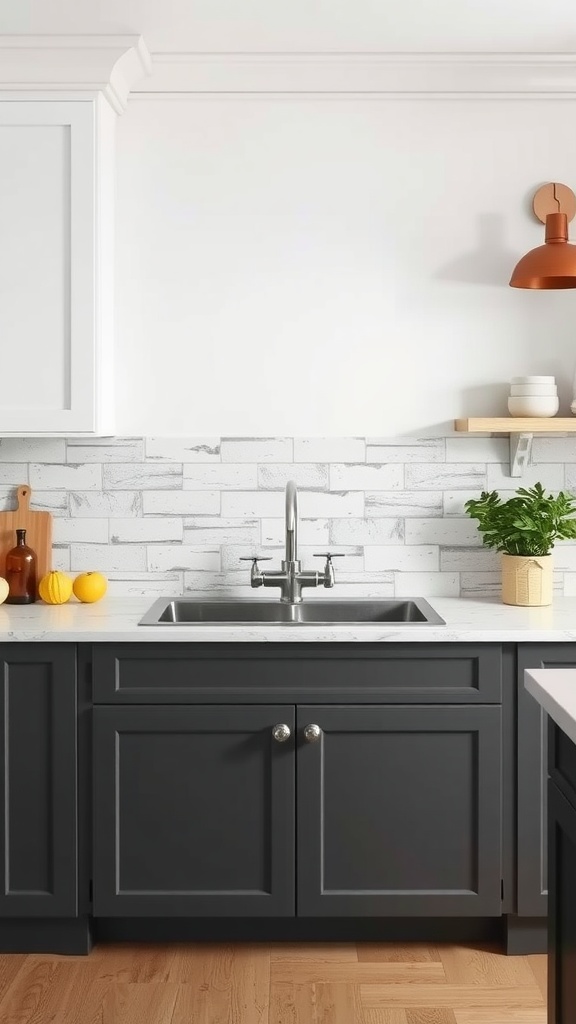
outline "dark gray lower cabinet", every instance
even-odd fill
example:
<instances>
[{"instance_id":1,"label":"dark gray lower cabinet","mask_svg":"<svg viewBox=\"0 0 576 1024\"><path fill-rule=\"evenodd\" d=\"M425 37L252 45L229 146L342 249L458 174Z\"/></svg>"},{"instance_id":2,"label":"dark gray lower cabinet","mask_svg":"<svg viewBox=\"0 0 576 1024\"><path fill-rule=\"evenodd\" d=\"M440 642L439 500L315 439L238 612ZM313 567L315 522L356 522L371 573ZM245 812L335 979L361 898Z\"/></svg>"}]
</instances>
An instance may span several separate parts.
<instances>
[{"instance_id":1,"label":"dark gray lower cabinet","mask_svg":"<svg viewBox=\"0 0 576 1024\"><path fill-rule=\"evenodd\" d=\"M298 727L298 915L376 915L399 916L449 915L494 916L501 914L501 707L425 706L352 707L300 706L297 713ZM317 742L306 742L304 729L311 723L320 726L321 734Z\"/></svg>"},{"instance_id":2,"label":"dark gray lower cabinet","mask_svg":"<svg viewBox=\"0 0 576 1024\"><path fill-rule=\"evenodd\" d=\"M77 912L77 768L76 745L76 650L73 644L30 644L4 644L0 648L0 733L1 755L0 871L3 882L0 891L0 917L74 917Z\"/></svg>"},{"instance_id":3,"label":"dark gray lower cabinet","mask_svg":"<svg viewBox=\"0 0 576 1024\"><path fill-rule=\"evenodd\" d=\"M499 706L221 706L99 707L94 710L94 912L96 916L366 916L447 915L495 916L501 914L501 711ZM271 737L275 723L288 724L292 735L282 744ZM320 726L319 739L306 739L308 725Z\"/></svg>"},{"instance_id":4,"label":"dark gray lower cabinet","mask_svg":"<svg viewBox=\"0 0 576 1024\"><path fill-rule=\"evenodd\" d=\"M554 783L549 782L549 841L550 867L549 978L549 1006L548 1021L552 1024L573 1024L576 1019L576 809Z\"/></svg>"},{"instance_id":5,"label":"dark gray lower cabinet","mask_svg":"<svg viewBox=\"0 0 576 1024\"><path fill-rule=\"evenodd\" d=\"M547 716L539 704L526 690L524 684L524 670L530 668L576 668L576 646L568 644L524 644L518 646L517 731L517 840L519 854L517 862L517 914L531 917L544 916L548 913L547 888L547 805L548 783Z\"/></svg>"},{"instance_id":6,"label":"dark gray lower cabinet","mask_svg":"<svg viewBox=\"0 0 576 1024\"><path fill-rule=\"evenodd\" d=\"M294 914L294 706L149 706L99 707L94 710L93 756L94 760L94 915L99 916L285 916ZM281 722L289 726L292 736L283 744L272 739L272 728Z\"/></svg>"}]
</instances>

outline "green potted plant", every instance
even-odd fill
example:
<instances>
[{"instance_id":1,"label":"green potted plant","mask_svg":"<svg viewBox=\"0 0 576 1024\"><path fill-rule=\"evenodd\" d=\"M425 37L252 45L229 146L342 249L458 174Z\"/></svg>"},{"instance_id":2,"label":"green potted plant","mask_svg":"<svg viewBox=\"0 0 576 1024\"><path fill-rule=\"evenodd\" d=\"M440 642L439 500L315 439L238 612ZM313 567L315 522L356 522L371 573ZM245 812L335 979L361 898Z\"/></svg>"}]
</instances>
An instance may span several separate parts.
<instances>
[{"instance_id":1,"label":"green potted plant","mask_svg":"<svg viewBox=\"0 0 576 1024\"><path fill-rule=\"evenodd\" d=\"M480 498L467 501L464 509L471 518L478 520L478 528L482 535L484 545L502 552L502 601L507 604L529 606L548 605L552 603L553 559L551 552L557 539L576 539L576 499L562 492L555 497L551 494L546 495L541 484L537 483L531 488L519 488L513 497L503 502L497 492L482 492Z\"/></svg>"}]
</instances>

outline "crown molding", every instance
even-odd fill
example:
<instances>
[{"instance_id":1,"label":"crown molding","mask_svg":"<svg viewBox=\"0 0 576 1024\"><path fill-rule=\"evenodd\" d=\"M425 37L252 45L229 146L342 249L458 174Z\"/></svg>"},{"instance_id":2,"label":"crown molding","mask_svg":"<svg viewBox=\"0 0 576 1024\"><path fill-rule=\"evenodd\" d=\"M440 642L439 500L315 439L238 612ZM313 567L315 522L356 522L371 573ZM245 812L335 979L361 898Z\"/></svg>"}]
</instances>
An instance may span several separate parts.
<instances>
[{"instance_id":1,"label":"crown molding","mask_svg":"<svg viewBox=\"0 0 576 1024\"><path fill-rule=\"evenodd\" d=\"M500 96L576 97L576 54L566 53L541 54L458 53L154 53L152 78L136 86L132 93L134 99L161 95L172 97L198 94L343 95L359 98L383 96L412 97L425 96Z\"/></svg>"},{"instance_id":2,"label":"crown molding","mask_svg":"<svg viewBox=\"0 0 576 1024\"><path fill-rule=\"evenodd\" d=\"M120 115L126 108L128 96L135 83L151 72L152 66L150 55L142 37L135 35L69 35L65 36L47 35L0 35L0 92L17 93L23 91L39 92L102 93L116 112Z\"/></svg>"}]
</instances>

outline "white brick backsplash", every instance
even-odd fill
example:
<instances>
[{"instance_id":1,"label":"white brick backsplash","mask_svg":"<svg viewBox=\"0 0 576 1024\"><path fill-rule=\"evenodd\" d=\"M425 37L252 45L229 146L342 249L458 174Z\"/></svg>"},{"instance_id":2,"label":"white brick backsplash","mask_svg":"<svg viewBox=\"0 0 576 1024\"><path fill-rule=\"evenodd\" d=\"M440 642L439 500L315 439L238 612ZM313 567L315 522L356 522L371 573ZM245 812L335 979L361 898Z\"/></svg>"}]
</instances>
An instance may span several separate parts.
<instances>
[{"instance_id":1,"label":"white brick backsplash","mask_svg":"<svg viewBox=\"0 0 576 1024\"><path fill-rule=\"evenodd\" d=\"M288 463L273 465L262 465L258 466L257 486L261 489L284 490L288 481L294 480L299 488L305 489L324 490L329 489L329 477L328 466L322 464Z\"/></svg>"},{"instance_id":2,"label":"white brick backsplash","mask_svg":"<svg viewBox=\"0 0 576 1024\"><path fill-rule=\"evenodd\" d=\"M58 545L54 544L52 550L51 569L63 572L70 572L71 565L70 548L66 545Z\"/></svg>"},{"instance_id":3,"label":"white brick backsplash","mask_svg":"<svg viewBox=\"0 0 576 1024\"><path fill-rule=\"evenodd\" d=\"M192 570L214 572L219 572L221 563L220 550L211 550L202 546L198 547L187 545L149 545L147 551L147 567L149 571Z\"/></svg>"},{"instance_id":4,"label":"white brick backsplash","mask_svg":"<svg viewBox=\"0 0 576 1024\"><path fill-rule=\"evenodd\" d=\"M251 563L241 559L248 559L260 554L265 558L271 558L270 562L262 561L261 567L263 571L275 569L280 569L280 561L284 556L283 548L277 547L262 548L259 546L226 544L221 547L221 567L223 572L240 572L245 571L249 576L251 569Z\"/></svg>"},{"instance_id":5,"label":"white brick backsplash","mask_svg":"<svg viewBox=\"0 0 576 1024\"><path fill-rule=\"evenodd\" d=\"M572 543L560 542L554 546L553 553L553 564L555 569L562 570L576 571L576 544Z\"/></svg>"},{"instance_id":6,"label":"white brick backsplash","mask_svg":"<svg viewBox=\"0 0 576 1024\"><path fill-rule=\"evenodd\" d=\"M142 497L140 493L132 491L120 491L116 492L70 492L70 516L75 517L112 517L123 518L129 516L138 516L142 514Z\"/></svg>"},{"instance_id":7,"label":"white brick backsplash","mask_svg":"<svg viewBox=\"0 0 576 1024\"><path fill-rule=\"evenodd\" d=\"M540 463L576 463L576 436L572 435L565 437L554 437L534 436L531 455L532 463L536 465Z\"/></svg>"},{"instance_id":8,"label":"white brick backsplash","mask_svg":"<svg viewBox=\"0 0 576 1024\"><path fill-rule=\"evenodd\" d=\"M399 491L397 492L366 492L366 517L405 517L442 516L442 491L415 492Z\"/></svg>"},{"instance_id":9,"label":"white brick backsplash","mask_svg":"<svg viewBox=\"0 0 576 1024\"><path fill-rule=\"evenodd\" d=\"M398 438L386 439L378 439L366 438L366 462L384 463L441 462L445 460L445 438L418 439L407 438L405 442Z\"/></svg>"},{"instance_id":10,"label":"white brick backsplash","mask_svg":"<svg viewBox=\"0 0 576 1024\"><path fill-rule=\"evenodd\" d=\"M364 496L361 492L335 493L299 492L299 515L303 518L323 518L353 516L359 517L363 515L364 507ZM267 491L258 491L254 492L222 492L222 515L230 518L241 517L275 518L284 511L284 502L282 493Z\"/></svg>"},{"instance_id":11,"label":"white brick backsplash","mask_svg":"<svg viewBox=\"0 0 576 1024\"><path fill-rule=\"evenodd\" d=\"M545 489L556 492L564 488L565 484L564 477L564 466L560 464L545 463L538 465L530 465L524 470L522 478L513 481L513 490L517 487L531 487L539 481ZM509 463L487 465L487 476L486 487L487 491L510 489L511 479L509 473Z\"/></svg>"},{"instance_id":12,"label":"white brick backsplash","mask_svg":"<svg viewBox=\"0 0 576 1024\"><path fill-rule=\"evenodd\" d=\"M177 596L183 593L183 572L176 572L154 573L139 571L128 572L120 571L109 571L107 575L108 585L108 593L112 596L145 596L150 595L151 601L160 596Z\"/></svg>"},{"instance_id":13,"label":"white brick backsplash","mask_svg":"<svg viewBox=\"0 0 576 1024\"><path fill-rule=\"evenodd\" d=\"M469 518L454 518L449 519L439 518L421 518L407 519L405 529L405 544L437 544L445 546L482 546L482 538L477 528L477 524Z\"/></svg>"},{"instance_id":14,"label":"white brick backsplash","mask_svg":"<svg viewBox=\"0 0 576 1024\"><path fill-rule=\"evenodd\" d=\"M139 518L135 517L126 519L109 519L109 539L111 544L136 543L142 544L164 542L183 542L183 522L181 518L161 517L157 519L148 516ZM82 522L82 520L73 520L70 522Z\"/></svg>"},{"instance_id":15,"label":"white brick backsplash","mask_svg":"<svg viewBox=\"0 0 576 1024\"><path fill-rule=\"evenodd\" d=\"M143 509L144 515L178 515L189 516L195 514L212 515L220 515L220 491L159 491L151 490L143 492Z\"/></svg>"},{"instance_id":16,"label":"white brick backsplash","mask_svg":"<svg viewBox=\"0 0 576 1024\"><path fill-rule=\"evenodd\" d=\"M210 573L199 571L184 571L184 592L192 592L196 595L202 594L205 599L224 599L228 597L240 597L254 599L257 595L250 585L250 572L248 563L242 563L247 567L243 570L232 572L218 572ZM274 591L268 591L267 595L270 600L274 600Z\"/></svg>"},{"instance_id":17,"label":"white brick backsplash","mask_svg":"<svg viewBox=\"0 0 576 1024\"><path fill-rule=\"evenodd\" d=\"M415 463L405 466L405 486L408 491L410 488L428 490L433 486L439 490L464 488L462 489L477 488L479 492L485 489L486 479L486 464L419 464Z\"/></svg>"},{"instance_id":18,"label":"white brick backsplash","mask_svg":"<svg viewBox=\"0 0 576 1024\"><path fill-rule=\"evenodd\" d=\"M331 464L330 469L330 486L332 490L363 490L378 491L401 490L404 485L404 467L399 464L355 464Z\"/></svg>"},{"instance_id":19,"label":"white brick backsplash","mask_svg":"<svg viewBox=\"0 0 576 1024\"><path fill-rule=\"evenodd\" d=\"M417 572L422 571L437 571L439 567L439 547L431 545L399 545L398 547L384 546L374 546L366 547L364 555L366 571L386 570L397 570Z\"/></svg>"},{"instance_id":20,"label":"white brick backsplash","mask_svg":"<svg viewBox=\"0 0 576 1024\"><path fill-rule=\"evenodd\" d=\"M328 493L318 492L302 492L299 496L299 513L302 517L311 518L324 518L361 517L364 513L364 492L335 492Z\"/></svg>"},{"instance_id":21,"label":"white brick backsplash","mask_svg":"<svg viewBox=\"0 0 576 1024\"><path fill-rule=\"evenodd\" d=\"M480 496L480 490L460 491L451 491L449 490L444 492L443 499L443 509L445 517L451 517L453 516L461 518L465 516L465 503L471 499L478 499Z\"/></svg>"},{"instance_id":22,"label":"white brick backsplash","mask_svg":"<svg viewBox=\"0 0 576 1024\"><path fill-rule=\"evenodd\" d=\"M182 489L183 476L181 464L156 464L145 463L129 464L113 463L102 466L103 478L103 486L105 490L117 489L123 490Z\"/></svg>"},{"instance_id":23,"label":"white brick backsplash","mask_svg":"<svg viewBox=\"0 0 576 1024\"><path fill-rule=\"evenodd\" d=\"M84 571L134 570L139 571L146 570L146 548L132 545L100 545L72 544L70 548L71 554L71 569L79 572Z\"/></svg>"},{"instance_id":24,"label":"white brick backsplash","mask_svg":"<svg viewBox=\"0 0 576 1024\"><path fill-rule=\"evenodd\" d=\"M501 556L499 552L486 548L456 548L442 548L440 556L440 566L443 571L487 571L499 569Z\"/></svg>"},{"instance_id":25,"label":"white brick backsplash","mask_svg":"<svg viewBox=\"0 0 576 1024\"><path fill-rule=\"evenodd\" d=\"M180 463L207 463L220 462L220 438L164 438L150 437L145 439L145 453L146 459Z\"/></svg>"},{"instance_id":26,"label":"white brick backsplash","mask_svg":"<svg viewBox=\"0 0 576 1024\"><path fill-rule=\"evenodd\" d=\"M242 438L223 438L221 444L221 462L249 462L262 462L285 463L293 460L293 440L289 438L260 438L256 439Z\"/></svg>"},{"instance_id":27,"label":"white brick backsplash","mask_svg":"<svg viewBox=\"0 0 576 1024\"><path fill-rule=\"evenodd\" d=\"M327 547L329 543L329 519L303 519L299 517L298 530L298 542L302 544ZM285 542L285 524L284 519L262 519L261 524L261 541L262 545L282 547Z\"/></svg>"},{"instance_id":28,"label":"white brick backsplash","mask_svg":"<svg viewBox=\"0 0 576 1024\"><path fill-rule=\"evenodd\" d=\"M460 575L456 572L395 572L395 596L400 597L454 597L459 596L460 586Z\"/></svg>"},{"instance_id":29,"label":"white brick backsplash","mask_svg":"<svg viewBox=\"0 0 576 1024\"><path fill-rule=\"evenodd\" d=\"M33 463L29 468L29 479L32 489L55 490L102 490L102 467L99 465L81 464L45 465Z\"/></svg>"},{"instance_id":30,"label":"white brick backsplash","mask_svg":"<svg viewBox=\"0 0 576 1024\"><path fill-rule=\"evenodd\" d=\"M501 571L496 570L486 572L478 571L460 572L461 590L461 595L471 597L496 596L500 598L502 586Z\"/></svg>"},{"instance_id":31,"label":"white brick backsplash","mask_svg":"<svg viewBox=\"0 0 576 1024\"><path fill-rule=\"evenodd\" d=\"M67 450L66 454L67 462L74 463L135 463L144 461L144 438L127 438L119 437L114 439L108 438L98 438L90 439L84 438L68 439L67 444Z\"/></svg>"},{"instance_id":32,"label":"white brick backsplash","mask_svg":"<svg viewBox=\"0 0 576 1024\"><path fill-rule=\"evenodd\" d=\"M16 487L20 485L29 483L29 469L28 464L20 463L0 463L0 486L4 487L9 486Z\"/></svg>"},{"instance_id":33,"label":"white brick backsplash","mask_svg":"<svg viewBox=\"0 0 576 1024\"><path fill-rule=\"evenodd\" d=\"M247 520L197 516L184 518L184 542L195 545L217 546L224 543L249 544L253 543L258 546L260 539L260 519Z\"/></svg>"},{"instance_id":34,"label":"white brick backsplash","mask_svg":"<svg viewBox=\"0 0 576 1024\"><path fill-rule=\"evenodd\" d=\"M66 442L64 438L0 438L0 463L15 462L52 463L63 464L66 460Z\"/></svg>"},{"instance_id":35,"label":"white brick backsplash","mask_svg":"<svg viewBox=\"0 0 576 1024\"><path fill-rule=\"evenodd\" d=\"M227 490L231 489L242 490L257 489L257 464L223 464L219 463L210 465L192 464L186 464L183 468L183 488L189 490Z\"/></svg>"},{"instance_id":36,"label":"white brick backsplash","mask_svg":"<svg viewBox=\"0 0 576 1024\"><path fill-rule=\"evenodd\" d=\"M296 438L0 438L0 509L16 508L16 486L27 482L32 490L32 507L55 515L53 565L73 573L98 568L108 576L110 593L172 596L185 591L204 598L259 597L250 587L250 564L237 562L240 554L272 554L262 568L278 568L285 550L284 487L293 478L299 489L299 554L306 569L322 569L323 563L312 554L328 550L347 552L348 558L335 562L337 587L330 596L336 600L351 597L485 595L500 600L500 556L484 546L475 521L464 513L464 502L494 488L505 501L519 488L540 481L548 492L566 488L576 494L576 438L534 437L531 464L521 479L509 477L509 438L451 436L446 437ZM576 594L576 544L560 543L555 548L554 591ZM323 588L307 591L306 600L326 600L327 592Z\"/></svg>"},{"instance_id":37,"label":"white brick backsplash","mask_svg":"<svg viewBox=\"0 0 576 1024\"><path fill-rule=\"evenodd\" d=\"M49 511L55 516L68 516L71 505L71 496L68 491L34 491L31 496L31 508L34 510L44 510ZM17 501L16 491L14 489L8 508L16 507Z\"/></svg>"},{"instance_id":38,"label":"white brick backsplash","mask_svg":"<svg viewBox=\"0 0 576 1024\"><path fill-rule=\"evenodd\" d=\"M58 544L71 543L93 543L106 544L109 538L108 527L108 521L103 518L55 518L53 524L53 541Z\"/></svg>"},{"instance_id":39,"label":"white brick backsplash","mask_svg":"<svg viewBox=\"0 0 576 1024\"><path fill-rule=\"evenodd\" d=\"M509 459L509 438L481 437L463 437L459 438L446 438L446 462L451 463L457 462L466 463L502 463Z\"/></svg>"},{"instance_id":40,"label":"white brick backsplash","mask_svg":"<svg viewBox=\"0 0 576 1024\"><path fill-rule=\"evenodd\" d=\"M576 465L572 464L567 464L565 467L565 489L572 494L576 494ZM542 469L542 466L538 467Z\"/></svg>"},{"instance_id":41,"label":"white brick backsplash","mask_svg":"<svg viewBox=\"0 0 576 1024\"><path fill-rule=\"evenodd\" d=\"M402 544L404 540L405 524L402 518L386 518L369 520L363 519L333 519L330 523L330 544L337 544L376 545Z\"/></svg>"},{"instance_id":42,"label":"white brick backsplash","mask_svg":"<svg viewBox=\"0 0 576 1024\"><path fill-rule=\"evenodd\" d=\"M342 463L365 462L366 454L365 438L294 438L294 461L308 463L312 462L327 463L335 462Z\"/></svg>"}]
</instances>

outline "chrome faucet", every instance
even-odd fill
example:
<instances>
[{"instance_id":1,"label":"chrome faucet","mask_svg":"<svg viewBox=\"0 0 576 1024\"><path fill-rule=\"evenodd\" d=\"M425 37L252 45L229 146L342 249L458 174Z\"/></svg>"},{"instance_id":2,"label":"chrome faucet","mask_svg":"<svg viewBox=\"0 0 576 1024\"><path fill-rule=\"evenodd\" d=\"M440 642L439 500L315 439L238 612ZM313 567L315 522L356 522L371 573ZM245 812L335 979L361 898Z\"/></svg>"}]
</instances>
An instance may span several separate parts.
<instances>
[{"instance_id":1,"label":"chrome faucet","mask_svg":"<svg viewBox=\"0 0 576 1024\"><path fill-rule=\"evenodd\" d=\"M303 571L298 556L297 542L298 520L298 511L297 488L294 481L289 481L286 486L285 499L285 558L281 564L281 570L265 572L259 568L259 561L271 559L260 556L253 556L240 559L252 562L251 575L251 584L253 588L262 587L281 587L281 602L294 604L302 602L302 588L307 587L318 587L333 588L335 580L332 558L344 556L329 552L313 555L327 559L323 571Z\"/></svg>"}]
</instances>

